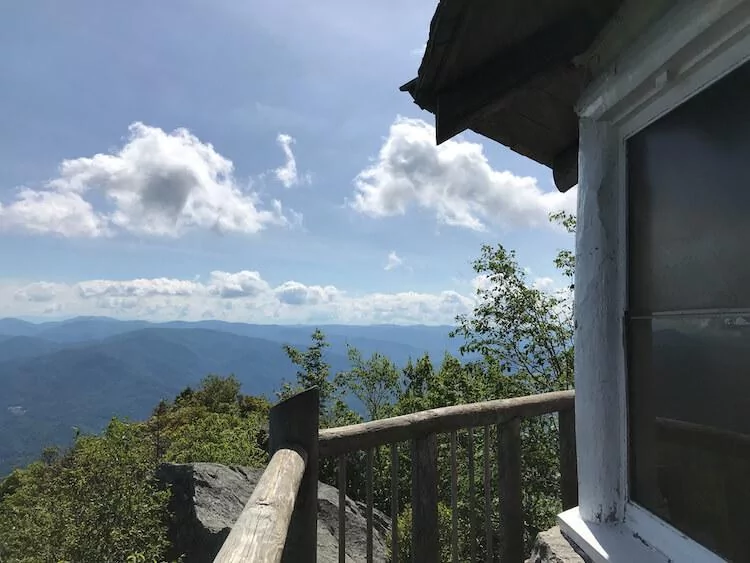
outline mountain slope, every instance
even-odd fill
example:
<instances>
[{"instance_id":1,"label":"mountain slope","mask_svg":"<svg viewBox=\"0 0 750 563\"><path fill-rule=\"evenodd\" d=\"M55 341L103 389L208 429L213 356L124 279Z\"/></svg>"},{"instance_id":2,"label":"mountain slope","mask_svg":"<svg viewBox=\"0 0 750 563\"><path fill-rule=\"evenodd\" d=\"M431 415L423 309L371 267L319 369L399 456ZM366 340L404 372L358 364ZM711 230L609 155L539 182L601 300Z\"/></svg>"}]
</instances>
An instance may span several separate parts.
<instances>
[{"instance_id":1,"label":"mountain slope","mask_svg":"<svg viewBox=\"0 0 750 563\"><path fill-rule=\"evenodd\" d=\"M237 375L244 393L271 397L284 380L294 381L296 371L283 349L283 343L303 348L309 345L314 326L255 325L214 321L154 324L143 321L120 321L112 319L86 317L57 322L34 324L14 319L0 319L0 433L0 476L13 466L28 463L47 445L69 443L74 425L85 431L99 431L112 416L140 419L148 416L151 408L162 398L171 398L188 385L194 385L208 373ZM333 373L348 369L347 344L357 346L366 356L378 351L401 365L428 352L437 364L445 350L455 351L457 344L447 338L448 327L353 327L321 326L332 346L325 353Z\"/></svg>"}]
</instances>

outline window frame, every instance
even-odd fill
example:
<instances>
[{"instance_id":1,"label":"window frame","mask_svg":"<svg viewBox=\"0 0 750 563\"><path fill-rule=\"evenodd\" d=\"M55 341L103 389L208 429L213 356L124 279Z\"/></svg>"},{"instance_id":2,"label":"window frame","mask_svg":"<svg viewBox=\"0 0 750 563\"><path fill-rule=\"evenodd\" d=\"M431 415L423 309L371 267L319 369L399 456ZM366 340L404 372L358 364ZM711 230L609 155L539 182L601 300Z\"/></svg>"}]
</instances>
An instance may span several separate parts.
<instances>
[{"instance_id":1,"label":"window frame","mask_svg":"<svg viewBox=\"0 0 750 563\"><path fill-rule=\"evenodd\" d=\"M588 350L582 355L595 358L576 366L577 387L580 370L585 370L576 397L579 463L579 506L559 515L558 520L564 532L574 540L593 561L641 561L645 562L690 561L697 563L717 563L723 559L631 500L629 493L629 441L626 346L628 282L628 206L626 145L629 138L750 60L750 0L688 0L680 3L647 29L637 42L619 56L616 62L585 91L578 105L582 133L579 171L597 166L605 170L595 173L595 181L608 182L593 189L612 197L616 222L615 258L609 278L616 282L613 287L595 289L576 283L576 302L587 300L586 292L599 292L593 300L611 297L617 305L604 307L609 338L620 337L600 352ZM612 351L619 357L616 374L590 373L597 365L596 356ZM610 145L607 150L593 149L584 141L584 130L592 127L599 128L598 139ZM579 322L577 328L576 361L581 347L592 341L584 334ZM584 425L604 425L597 435L616 439L593 439ZM581 237L591 236L578 231L577 254L591 249ZM591 476L603 477L604 484L589 482ZM587 173L581 173L582 190L586 189ZM586 158L603 159L604 163L589 164ZM598 384L597 392L581 388ZM579 226L582 219L579 193ZM603 515L601 507L612 508ZM613 408L619 416L610 416Z\"/></svg>"}]
</instances>

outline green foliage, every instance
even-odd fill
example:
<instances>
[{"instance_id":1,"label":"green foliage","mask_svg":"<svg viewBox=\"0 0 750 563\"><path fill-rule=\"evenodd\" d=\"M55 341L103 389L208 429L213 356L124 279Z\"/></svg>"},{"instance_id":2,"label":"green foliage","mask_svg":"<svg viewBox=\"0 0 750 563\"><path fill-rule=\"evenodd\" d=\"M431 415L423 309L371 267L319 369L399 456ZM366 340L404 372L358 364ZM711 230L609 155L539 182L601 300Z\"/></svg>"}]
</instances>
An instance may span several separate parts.
<instances>
[{"instance_id":1,"label":"green foliage","mask_svg":"<svg viewBox=\"0 0 750 563\"><path fill-rule=\"evenodd\" d=\"M324 355L325 349L330 346L326 339L324 334L320 329L316 329L311 336L312 342L305 352L285 344L284 349L290 360L297 368L297 381L293 383L284 382L281 389L277 394L278 398L283 400L306 389L318 386L320 399L320 420L322 426L327 426L331 421L331 402L333 401L334 385L331 379L330 366L325 360Z\"/></svg>"},{"instance_id":2,"label":"green foliage","mask_svg":"<svg viewBox=\"0 0 750 563\"><path fill-rule=\"evenodd\" d=\"M391 360L379 353L374 353L370 358L365 360L359 350L348 345L348 357L351 367L349 371L338 374L335 379L336 389L343 394L350 393L359 399L365 407L366 415L369 420L373 420L389 416L393 411L392 407L400 390L398 369Z\"/></svg>"},{"instance_id":3,"label":"green foliage","mask_svg":"<svg viewBox=\"0 0 750 563\"><path fill-rule=\"evenodd\" d=\"M114 419L100 436L77 435L74 446L64 454L55 448L45 448L40 460L0 481L0 563L60 562L97 563L105 561L160 562L169 548L166 535L168 491L159 489L154 477L155 467L162 461L190 462L201 461L258 466L266 462L265 444L267 415L270 405L264 398L241 396L235 377L224 378L212 375L205 378L195 390L186 389L171 403L161 400L150 419L141 423L130 423Z\"/></svg>"},{"instance_id":4,"label":"green foliage","mask_svg":"<svg viewBox=\"0 0 750 563\"><path fill-rule=\"evenodd\" d=\"M100 437L86 436L79 437L72 449L60 459L49 464L37 462L22 470L17 470L0 484L0 560L26 562L66 560L80 562L125 561L132 552L142 551L151 559L160 560L167 548L165 519L168 491L160 491L154 482L149 443L144 427L113 420Z\"/></svg>"},{"instance_id":5,"label":"green foliage","mask_svg":"<svg viewBox=\"0 0 750 563\"><path fill-rule=\"evenodd\" d=\"M572 300L570 295L544 292L529 282L527 274L518 264L513 251L508 251L501 245L494 247L484 245L480 256L473 264L475 272L487 281L477 291L477 304L472 314L458 317L458 325L452 334L464 338L463 352L479 352L489 364L498 364L502 373L513 377L505 377L503 396L515 396L571 388L573 383L573 321Z\"/></svg>"},{"instance_id":6,"label":"green foliage","mask_svg":"<svg viewBox=\"0 0 750 563\"><path fill-rule=\"evenodd\" d=\"M450 507L442 503L438 503L438 525L440 548L440 563L449 563L452 561L451 556L450 534L452 513ZM412 551L411 533L413 517L411 506L407 506L398 516L398 527L400 531L398 550L398 561L412 561ZM391 545L389 536L387 550L390 558L391 553Z\"/></svg>"}]
</instances>

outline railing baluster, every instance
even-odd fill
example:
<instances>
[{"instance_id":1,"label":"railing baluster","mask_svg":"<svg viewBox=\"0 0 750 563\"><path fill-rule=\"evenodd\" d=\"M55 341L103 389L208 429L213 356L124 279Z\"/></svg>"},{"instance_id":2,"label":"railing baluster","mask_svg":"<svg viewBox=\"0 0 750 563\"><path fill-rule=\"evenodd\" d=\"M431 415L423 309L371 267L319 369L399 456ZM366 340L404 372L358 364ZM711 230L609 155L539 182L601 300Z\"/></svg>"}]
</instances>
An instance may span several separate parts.
<instances>
[{"instance_id":1,"label":"railing baluster","mask_svg":"<svg viewBox=\"0 0 750 563\"><path fill-rule=\"evenodd\" d=\"M468 475L469 485L468 489L469 499L469 551L471 563L476 563L476 537L477 533L475 511L476 507L475 490L475 473L474 466L475 462L474 437L474 428L468 428Z\"/></svg>"},{"instance_id":2,"label":"railing baluster","mask_svg":"<svg viewBox=\"0 0 750 563\"><path fill-rule=\"evenodd\" d=\"M398 502L399 490L399 457L398 442L391 444L391 554L391 563L398 563L399 538L398 533L398 516L399 506Z\"/></svg>"},{"instance_id":3,"label":"railing baluster","mask_svg":"<svg viewBox=\"0 0 750 563\"><path fill-rule=\"evenodd\" d=\"M519 563L523 561L524 544L523 539L523 518L521 494L521 453L520 420L514 419L508 422L498 425L498 459L500 544L499 549L500 561L510 563Z\"/></svg>"},{"instance_id":4,"label":"railing baluster","mask_svg":"<svg viewBox=\"0 0 750 563\"><path fill-rule=\"evenodd\" d=\"M437 441L435 433L427 436L416 438L412 443L412 549L413 563L433 563L439 560L438 505L437 454Z\"/></svg>"},{"instance_id":5,"label":"railing baluster","mask_svg":"<svg viewBox=\"0 0 750 563\"><path fill-rule=\"evenodd\" d=\"M450 435L450 452L451 474L451 554L453 563L458 563L458 523L457 500L458 493L457 490L457 463L456 440L456 431L452 431Z\"/></svg>"},{"instance_id":6,"label":"railing baluster","mask_svg":"<svg viewBox=\"0 0 750 563\"><path fill-rule=\"evenodd\" d=\"M576 453L575 422L575 412L571 409L558 412L559 442L559 454L560 466L562 506L564 510L577 506L578 500L577 464Z\"/></svg>"},{"instance_id":7,"label":"railing baluster","mask_svg":"<svg viewBox=\"0 0 750 563\"><path fill-rule=\"evenodd\" d=\"M367 449L367 456L366 479L366 519L367 523L366 542L366 559L367 563L373 563L373 506L374 502L373 495L373 460L374 454L373 449Z\"/></svg>"},{"instance_id":8,"label":"railing baluster","mask_svg":"<svg viewBox=\"0 0 750 563\"><path fill-rule=\"evenodd\" d=\"M346 563L346 484L347 480L346 471L346 454L341 454L338 458L338 540L338 557L339 563Z\"/></svg>"},{"instance_id":9,"label":"railing baluster","mask_svg":"<svg viewBox=\"0 0 750 563\"><path fill-rule=\"evenodd\" d=\"M483 461L483 467L484 501L485 499L484 512L485 542L486 544L485 561L488 563L492 563L493 556L492 543L492 526L491 517L492 513L491 498L491 477L490 454L490 426L484 426Z\"/></svg>"}]
</instances>

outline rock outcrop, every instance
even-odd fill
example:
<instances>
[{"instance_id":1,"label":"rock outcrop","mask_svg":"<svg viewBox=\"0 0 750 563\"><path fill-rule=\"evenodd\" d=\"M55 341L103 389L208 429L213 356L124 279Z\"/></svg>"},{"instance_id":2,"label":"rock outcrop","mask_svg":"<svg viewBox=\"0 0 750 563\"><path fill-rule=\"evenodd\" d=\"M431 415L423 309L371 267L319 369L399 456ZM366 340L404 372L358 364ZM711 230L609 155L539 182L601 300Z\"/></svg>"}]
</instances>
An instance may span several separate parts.
<instances>
[{"instance_id":1,"label":"rock outcrop","mask_svg":"<svg viewBox=\"0 0 750 563\"><path fill-rule=\"evenodd\" d=\"M208 463L164 464L158 470L158 478L165 485L171 487L170 511L173 515L169 533L174 550L171 556L185 555L184 563L211 563L252 493L263 470ZM323 563L338 563L337 547L338 543L338 489L319 482L318 493L318 562ZM364 504L346 497L346 544L347 562L355 563L366 560L366 514ZM373 542L374 560L378 562L386 562L386 542L391 520L375 509Z\"/></svg>"},{"instance_id":2,"label":"rock outcrop","mask_svg":"<svg viewBox=\"0 0 750 563\"><path fill-rule=\"evenodd\" d=\"M525 563L591 563L579 554L576 549L566 537L562 533L558 526L542 532L537 535L531 555Z\"/></svg>"}]
</instances>

